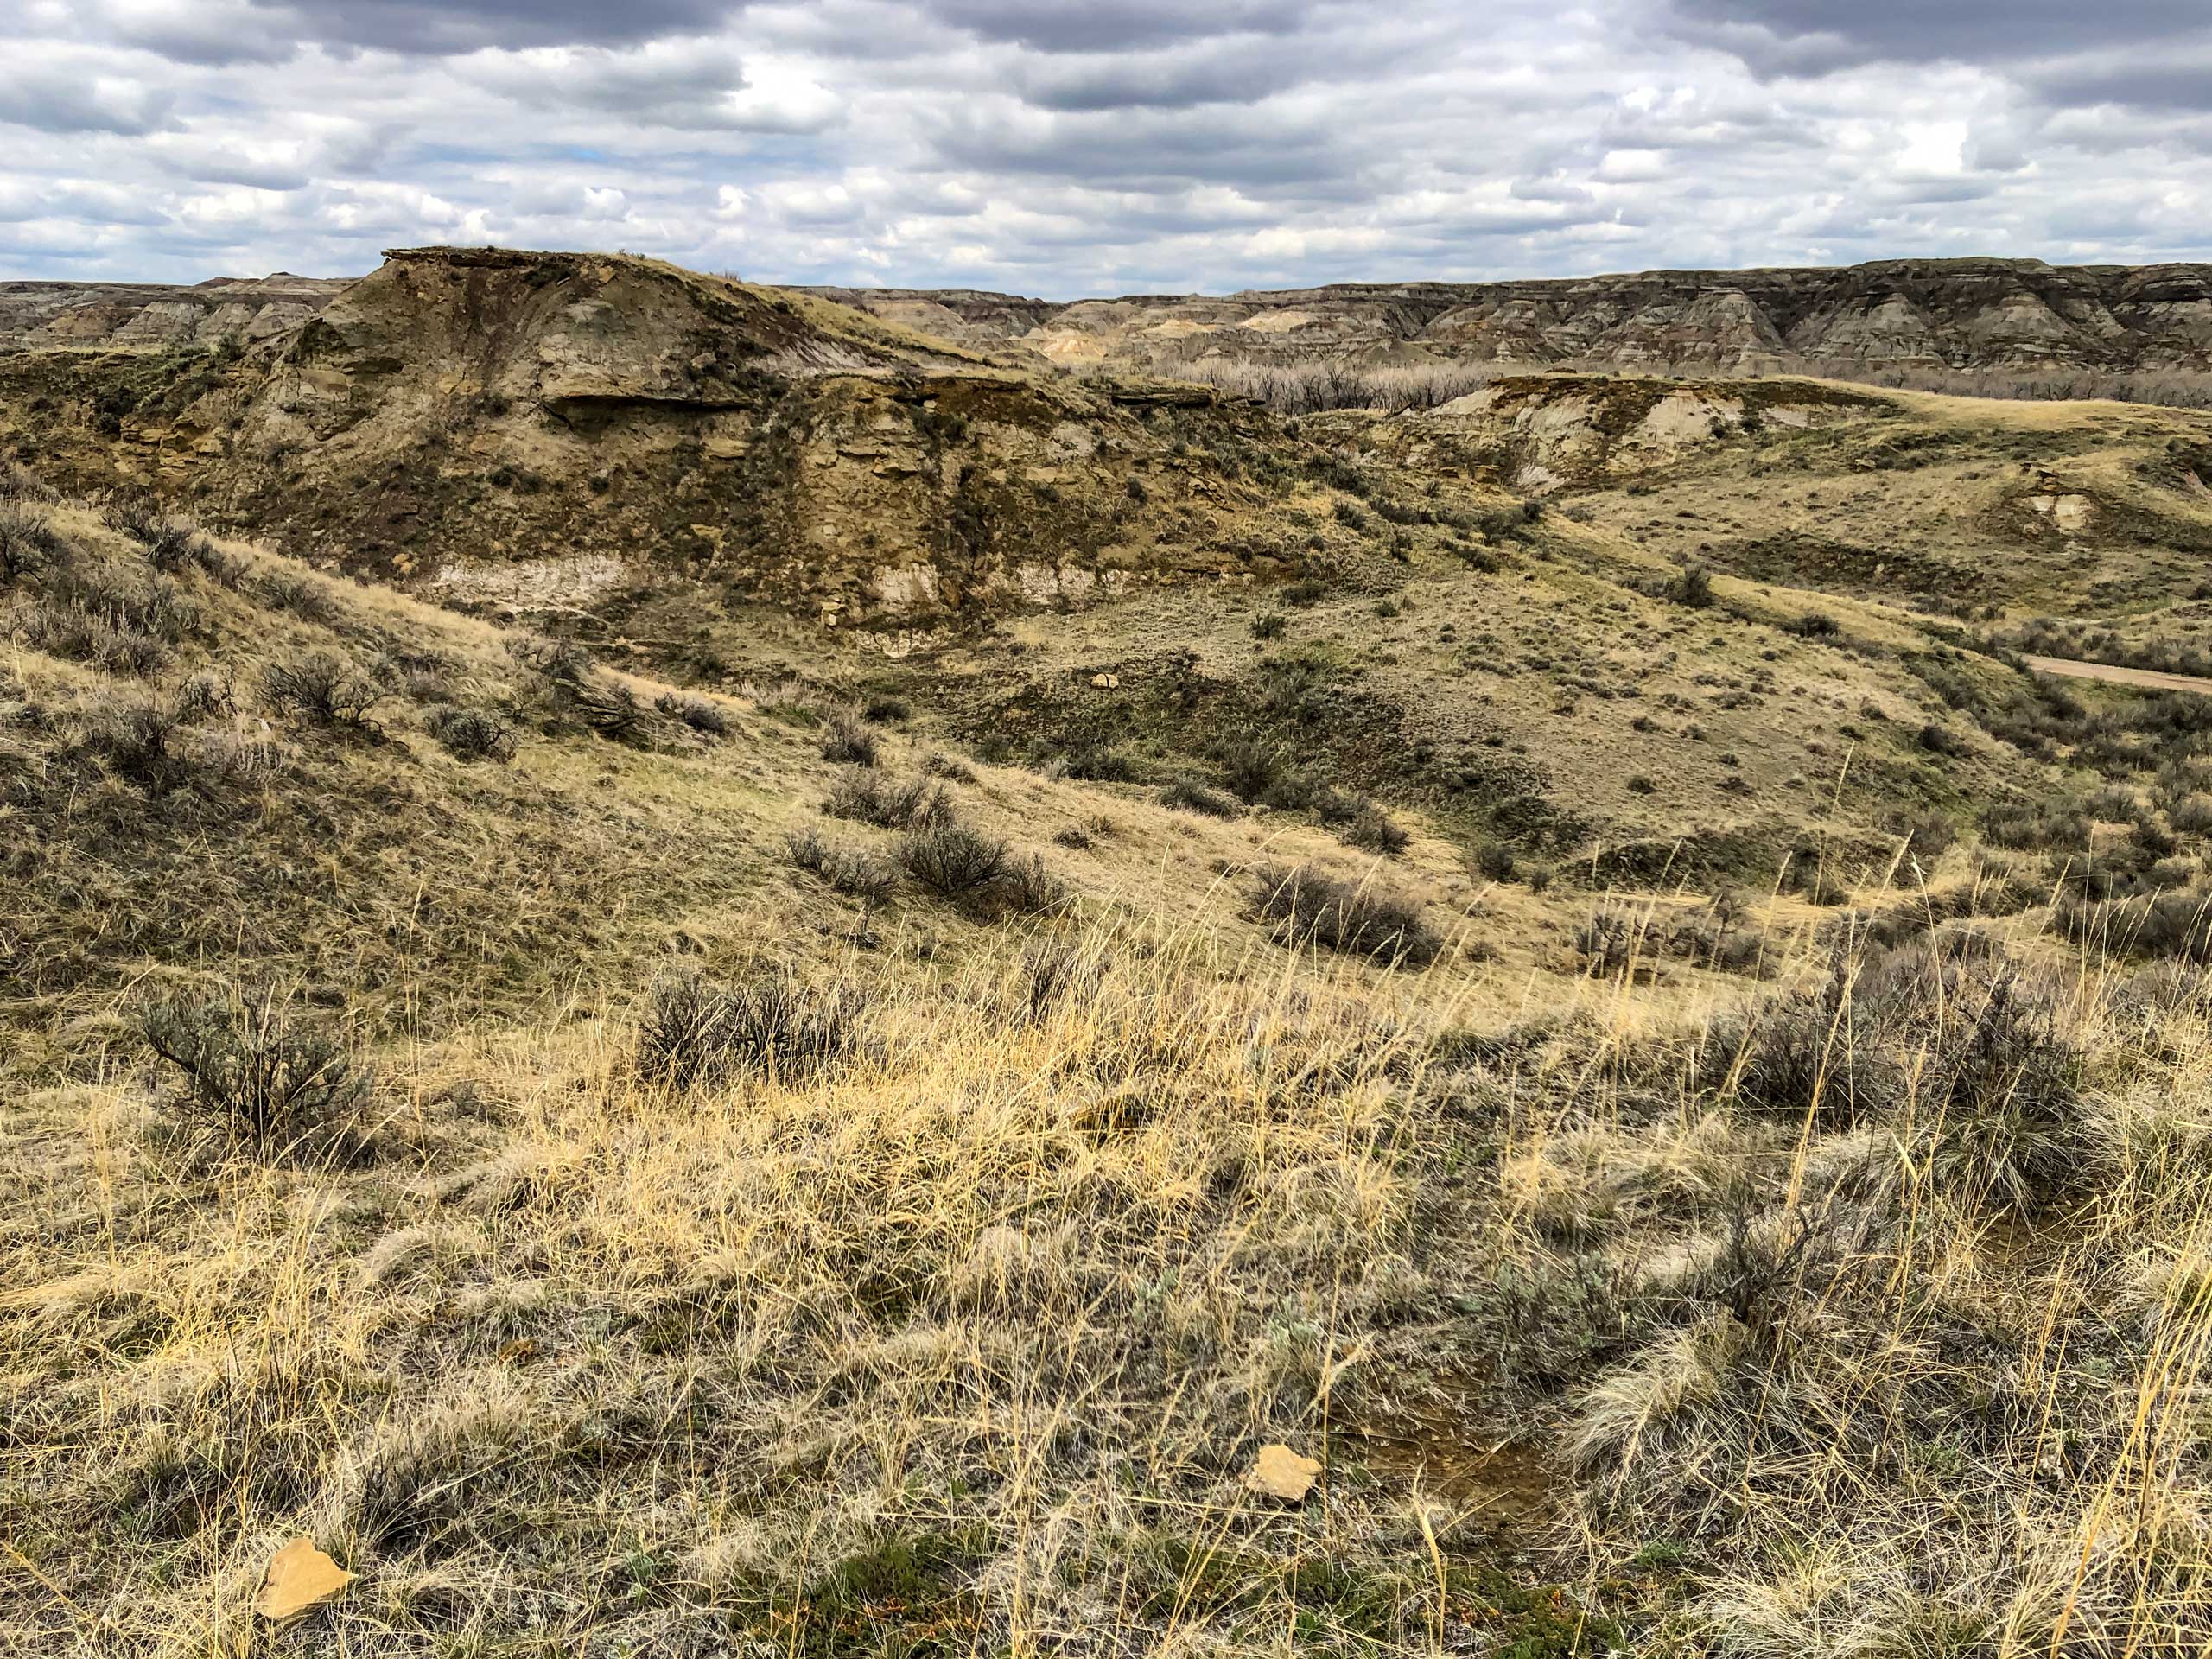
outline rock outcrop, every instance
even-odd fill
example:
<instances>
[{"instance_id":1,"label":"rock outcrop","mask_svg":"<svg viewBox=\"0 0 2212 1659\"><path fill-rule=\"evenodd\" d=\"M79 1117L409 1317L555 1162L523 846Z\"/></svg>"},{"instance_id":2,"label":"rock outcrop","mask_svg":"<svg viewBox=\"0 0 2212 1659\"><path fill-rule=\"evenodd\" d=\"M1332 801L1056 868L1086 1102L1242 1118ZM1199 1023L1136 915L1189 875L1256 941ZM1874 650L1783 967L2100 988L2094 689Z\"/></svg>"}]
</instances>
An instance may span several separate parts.
<instances>
[{"instance_id":1,"label":"rock outcrop","mask_svg":"<svg viewBox=\"0 0 2212 1659\"><path fill-rule=\"evenodd\" d=\"M1057 364L1166 370L1212 358L1281 364L1335 359L1378 363L1466 360L1635 369L1765 371L1808 366L1976 371L2085 369L2142 373L2212 371L2212 265L2051 266L2037 260L1891 260L1845 268L1681 271L1489 283L1350 284L1224 296L1142 296L1055 304L1008 296L861 289L835 290L841 300L888 317L932 316L933 332L969 343L1016 346Z\"/></svg>"},{"instance_id":2,"label":"rock outcrop","mask_svg":"<svg viewBox=\"0 0 2212 1659\"><path fill-rule=\"evenodd\" d=\"M1294 575L1307 552L1280 522L1280 495L1240 470L1237 432L1265 427L1269 447L1285 443L1274 417L1197 386L1094 385L998 362L812 295L756 287L633 257L435 248L403 250L298 327L225 365L219 353L194 367L120 354L82 364L67 394L49 391L40 461L70 482L63 445L71 410L118 410L111 434L82 447L136 470L117 482L155 488L318 560L495 606L612 607L683 576L834 625L901 633L1039 605L1077 603L1139 581Z\"/></svg>"},{"instance_id":3,"label":"rock outcrop","mask_svg":"<svg viewBox=\"0 0 2212 1659\"><path fill-rule=\"evenodd\" d=\"M1427 283L1350 284L1227 296L1138 296L1060 302L974 290L835 288L803 290L897 327L981 353L1016 353L1035 363L1166 372L1210 359L1285 364L1332 359L1377 364L1465 361L1739 372L1782 369L1984 371L2089 370L2140 374L2212 371L2212 265L2053 266L2034 259L1891 260L1849 267L1647 273L1474 284ZM273 336L334 301L347 283L278 274L262 279L216 279L194 287L57 283L0 283L0 352L60 346L137 349ZM482 260L514 257L500 250L471 250Z\"/></svg>"},{"instance_id":4,"label":"rock outcrop","mask_svg":"<svg viewBox=\"0 0 2212 1659\"><path fill-rule=\"evenodd\" d=\"M352 283L353 278L310 278L279 272L264 278L215 278L191 286L20 281L0 283L0 353L46 349L156 350L183 346L213 346L232 338L249 343L270 338L307 320Z\"/></svg>"}]
</instances>

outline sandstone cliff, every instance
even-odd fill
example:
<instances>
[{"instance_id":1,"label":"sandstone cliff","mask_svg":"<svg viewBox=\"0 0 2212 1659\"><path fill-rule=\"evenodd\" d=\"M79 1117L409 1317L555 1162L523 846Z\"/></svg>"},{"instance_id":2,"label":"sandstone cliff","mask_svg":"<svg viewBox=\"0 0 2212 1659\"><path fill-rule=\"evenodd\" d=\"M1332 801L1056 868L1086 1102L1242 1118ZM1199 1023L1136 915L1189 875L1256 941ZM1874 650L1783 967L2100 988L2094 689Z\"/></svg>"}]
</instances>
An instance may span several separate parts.
<instances>
[{"instance_id":1,"label":"sandstone cliff","mask_svg":"<svg viewBox=\"0 0 2212 1659\"><path fill-rule=\"evenodd\" d=\"M73 487L150 486L317 559L495 606L624 607L627 593L666 593L677 576L836 625L904 633L1021 607L1081 601L1134 582L1192 576L1253 580L1298 571L1306 551L1274 522L1281 496L1241 466L1239 431L1265 428L1271 454L1296 449L1271 416L1188 385L1093 385L999 362L811 295L754 287L633 257L435 249L402 250L305 322L232 361L22 353L12 378L26 407L43 403L34 460ZM70 421L113 423L72 448ZM94 455L105 473L72 471L72 454ZM38 381L41 364L71 378Z\"/></svg>"}]
</instances>

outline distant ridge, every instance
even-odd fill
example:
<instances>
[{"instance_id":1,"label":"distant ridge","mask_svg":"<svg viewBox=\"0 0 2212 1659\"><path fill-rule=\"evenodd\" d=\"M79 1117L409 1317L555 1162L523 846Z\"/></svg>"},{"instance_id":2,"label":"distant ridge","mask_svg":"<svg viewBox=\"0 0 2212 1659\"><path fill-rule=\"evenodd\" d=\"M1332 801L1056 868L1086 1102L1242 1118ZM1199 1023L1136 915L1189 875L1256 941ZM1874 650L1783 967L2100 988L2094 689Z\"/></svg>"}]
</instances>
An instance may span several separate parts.
<instances>
[{"instance_id":1,"label":"distant ridge","mask_svg":"<svg viewBox=\"0 0 2212 1659\"><path fill-rule=\"evenodd\" d=\"M1014 352L1043 363L1167 373L1211 359L1286 364L1333 360L1367 364L1459 362L1565 363L1626 370L1758 371L1809 366L1833 371L2091 372L2128 374L2212 372L2212 264L2056 265L2030 257L1879 260L1852 266L1674 270L1478 283L1417 281L1340 283L1222 296L1144 295L1058 302L976 289L820 287L804 289L972 351ZM212 279L192 286L31 282L0 283L0 351L48 347L153 349L240 334L251 340L296 325L345 289L348 281L278 274L256 279ZM442 251L442 257L495 265L543 257L490 248Z\"/></svg>"},{"instance_id":2,"label":"distant ridge","mask_svg":"<svg viewBox=\"0 0 2212 1659\"><path fill-rule=\"evenodd\" d=\"M1566 362L1612 367L1755 370L1810 363L1837 366L1982 370L2088 369L2135 373L2212 370L2212 264L2055 266L2036 259L1962 258L1878 261L1849 267L1684 270L1478 283L1421 282L1350 283L1224 296L1150 296L1058 302L960 290L823 289L824 296L975 346L1017 343L1053 361L1166 371L1212 356L1279 364L1333 359L1364 362Z\"/></svg>"}]
</instances>

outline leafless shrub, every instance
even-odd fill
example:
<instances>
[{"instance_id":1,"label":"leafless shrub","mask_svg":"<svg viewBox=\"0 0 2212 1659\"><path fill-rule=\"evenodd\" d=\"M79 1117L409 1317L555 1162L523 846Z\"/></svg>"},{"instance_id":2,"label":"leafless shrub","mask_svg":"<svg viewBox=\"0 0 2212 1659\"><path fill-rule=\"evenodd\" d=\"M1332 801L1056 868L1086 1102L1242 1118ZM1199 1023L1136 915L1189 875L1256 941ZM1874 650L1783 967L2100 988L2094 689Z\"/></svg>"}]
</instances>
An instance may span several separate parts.
<instances>
[{"instance_id":1,"label":"leafless shrub","mask_svg":"<svg viewBox=\"0 0 2212 1659\"><path fill-rule=\"evenodd\" d=\"M28 646L65 659L90 664L113 673L144 678L159 671L169 661L169 649L166 643L148 634L121 628L79 607L48 603L32 606L15 613L14 630Z\"/></svg>"},{"instance_id":2,"label":"leafless shrub","mask_svg":"<svg viewBox=\"0 0 2212 1659\"><path fill-rule=\"evenodd\" d=\"M74 757L95 763L105 774L129 783L153 795L165 795L191 784L207 780L204 758L193 751L182 736L183 721L177 713L155 702L102 708L88 720L82 734L68 751Z\"/></svg>"},{"instance_id":3,"label":"leafless shrub","mask_svg":"<svg viewBox=\"0 0 2212 1659\"><path fill-rule=\"evenodd\" d=\"M866 849L830 841L817 830L801 827L786 834L786 857L793 866L814 874L836 891L871 904L886 901L896 888L896 873L886 861Z\"/></svg>"},{"instance_id":4,"label":"leafless shrub","mask_svg":"<svg viewBox=\"0 0 2212 1659\"><path fill-rule=\"evenodd\" d=\"M731 728L728 716L718 706L702 698L667 692L658 696L653 703L657 712L703 734L716 738L727 736Z\"/></svg>"},{"instance_id":5,"label":"leafless shrub","mask_svg":"<svg viewBox=\"0 0 2212 1659\"><path fill-rule=\"evenodd\" d=\"M161 574L114 562L71 559L56 563L48 572L43 588L51 605L76 612L111 632L143 635L173 645L199 628L199 610L172 580Z\"/></svg>"},{"instance_id":6,"label":"leafless shrub","mask_svg":"<svg viewBox=\"0 0 2212 1659\"><path fill-rule=\"evenodd\" d=\"M524 667L561 686L580 687L593 667L594 659L589 651L575 640L537 633L510 644L509 653Z\"/></svg>"},{"instance_id":7,"label":"leafless shrub","mask_svg":"<svg viewBox=\"0 0 2212 1659\"><path fill-rule=\"evenodd\" d=\"M303 572L279 566L261 574L252 583L253 594L268 607L286 611L309 621L327 622L335 612L335 606L327 588Z\"/></svg>"},{"instance_id":8,"label":"leafless shrub","mask_svg":"<svg viewBox=\"0 0 2212 1659\"><path fill-rule=\"evenodd\" d=\"M359 727L367 724L372 709L386 696L373 682L339 656L327 652L314 652L296 661L272 663L264 670L260 697L264 709L274 715L307 720L320 725Z\"/></svg>"},{"instance_id":9,"label":"leafless shrub","mask_svg":"<svg viewBox=\"0 0 2212 1659\"><path fill-rule=\"evenodd\" d=\"M105 518L109 524L139 543L155 570L170 575L194 566L227 585L237 586L246 569L244 563L223 553L190 518L165 516L149 501L139 499L109 508Z\"/></svg>"},{"instance_id":10,"label":"leafless shrub","mask_svg":"<svg viewBox=\"0 0 2212 1659\"><path fill-rule=\"evenodd\" d=\"M213 717L226 717L237 713L235 685L228 672L205 669L188 677L179 688L175 702L178 718L188 721Z\"/></svg>"},{"instance_id":11,"label":"leafless shrub","mask_svg":"<svg viewBox=\"0 0 2212 1659\"><path fill-rule=\"evenodd\" d=\"M1421 903L1411 897L1364 882L1351 882L1310 864L1291 869L1271 868L1259 874L1253 899L1255 918L1274 923L1277 938L1286 944L1317 945L1390 963L1423 964L1435 958L1441 944L1422 922Z\"/></svg>"},{"instance_id":12,"label":"leafless shrub","mask_svg":"<svg viewBox=\"0 0 2212 1659\"><path fill-rule=\"evenodd\" d=\"M913 831L925 830L951 822L952 807L942 785L920 776L900 782L874 770L855 766L838 777L822 808L830 816L887 829Z\"/></svg>"},{"instance_id":13,"label":"leafless shrub","mask_svg":"<svg viewBox=\"0 0 2212 1659\"><path fill-rule=\"evenodd\" d=\"M770 1076L788 1080L816 1076L855 1053L861 1046L862 998L849 987L810 988L785 969L771 968L739 986L717 985L693 973L666 979L655 987L637 1038L636 1064L641 1077L677 1090L725 1084L747 1076Z\"/></svg>"},{"instance_id":14,"label":"leafless shrub","mask_svg":"<svg viewBox=\"0 0 2212 1659\"><path fill-rule=\"evenodd\" d=\"M1615 978L1629 969L1643 945L1643 929L1639 917L1617 907L1594 911L1577 928L1573 941L1576 952L1589 971L1600 978Z\"/></svg>"},{"instance_id":15,"label":"leafless shrub","mask_svg":"<svg viewBox=\"0 0 2212 1659\"><path fill-rule=\"evenodd\" d=\"M1281 745L1258 739L1238 739L1223 745L1217 752L1217 761L1224 787L1247 803L1262 801L1280 782L1288 770L1288 758Z\"/></svg>"},{"instance_id":16,"label":"leafless shrub","mask_svg":"<svg viewBox=\"0 0 2212 1659\"><path fill-rule=\"evenodd\" d=\"M575 709L585 725L596 734L611 741L633 744L641 741L645 734L646 712L633 690L626 683L594 677L577 683L569 689Z\"/></svg>"},{"instance_id":17,"label":"leafless shrub","mask_svg":"<svg viewBox=\"0 0 2212 1659\"><path fill-rule=\"evenodd\" d=\"M1243 804L1230 793L1210 786L1185 775L1172 779L1160 790L1159 799L1163 805L1217 817L1232 818L1241 815Z\"/></svg>"},{"instance_id":18,"label":"leafless shrub","mask_svg":"<svg viewBox=\"0 0 2212 1659\"><path fill-rule=\"evenodd\" d=\"M0 503L44 502L58 499L59 493L46 484L32 471L16 463L0 464Z\"/></svg>"},{"instance_id":19,"label":"leafless shrub","mask_svg":"<svg viewBox=\"0 0 2212 1659\"><path fill-rule=\"evenodd\" d=\"M70 551L68 543L41 514L28 508L21 499L0 496L0 587L40 576L64 560Z\"/></svg>"},{"instance_id":20,"label":"leafless shrub","mask_svg":"<svg viewBox=\"0 0 2212 1659\"><path fill-rule=\"evenodd\" d=\"M831 721L821 741L820 750L824 760L871 768L876 764L880 742L876 734L860 718L849 713L841 714Z\"/></svg>"},{"instance_id":21,"label":"leafless shrub","mask_svg":"<svg viewBox=\"0 0 2212 1659\"><path fill-rule=\"evenodd\" d=\"M1007 874L1010 867L1007 844L953 821L910 832L900 843L899 855L901 864L920 886L941 897L957 900L980 898Z\"/></svg>"},{"instance_id":22,"label":"leafless shrub","mask_svg":"<svg viewBox=\"0 0 2212 1659\"><path fill-rule=\"evenodd\" d=\"M1007 907L1021 915L1049 916L1059 913L1072 906L1075 895L1070 887L1050 871L1039 855L1010 857L999 880L1000 894Z\"/></svg>"},{"instance_id":23,"label":"leafless shrub","mask_svg":"<svg viewBox=\"0 0 2212 1659\"><path fill-rule=\"evenodd\" d=\"M1394 855L1402 852L1411 844L1411 835L1380 808L1370 803L1362 806L1343 833L1344 841L1361 849L1385 855Z\"/></svg>"},{"instance_id":24,"label":"leafless shrub","mask_svg":"<svg viewBox=\"0 0 2212 1659\"><path fill-rule=\"evenodd\" d=\"M270 1157L359 1143L367 1126L361 1121L371 1095L371 1080L329 1023L295 1013L274 988L246 993L229 989L207 996L164 999L152 1003L138 1015L137 1032L153 1054L173 1071L181 1087L171 1097L172 1109L191 1126Z\"/></svg>"},{"instance_id":25,"label":"leafless shrub","mask_svg":"<svg viewBox=\"0 0 2212 1659\"><path fill-rule=\"evenodd\" d=\"M512 760L518 751L518 739L513 728L498 716L486 710L446 706L431 711L425 721L430 734L455 758L465 760L489 760L503 764Z\"/></svg>"}]
</instances>

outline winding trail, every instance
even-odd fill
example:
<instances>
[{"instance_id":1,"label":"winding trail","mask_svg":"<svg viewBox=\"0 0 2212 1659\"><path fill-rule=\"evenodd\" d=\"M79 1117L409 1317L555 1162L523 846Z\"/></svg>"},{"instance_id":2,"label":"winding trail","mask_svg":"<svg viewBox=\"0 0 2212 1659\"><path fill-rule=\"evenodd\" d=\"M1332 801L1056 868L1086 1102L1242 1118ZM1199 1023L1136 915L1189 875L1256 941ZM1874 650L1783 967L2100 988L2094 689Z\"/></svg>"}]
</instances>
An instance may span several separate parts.
<instances>
[{"instance_id":1,"label":"winding trail","mask_svg":"<svg viewBox=\"0 0 2212 1659\"><path fill-rule=\"evenodd\" d=\"M2057 677L2089 679L2150 689L2184 691L2212 696L2212 677L2208 677L2031 655L2024 658L2031 671Z\"/></svg>"}]
</instances>

